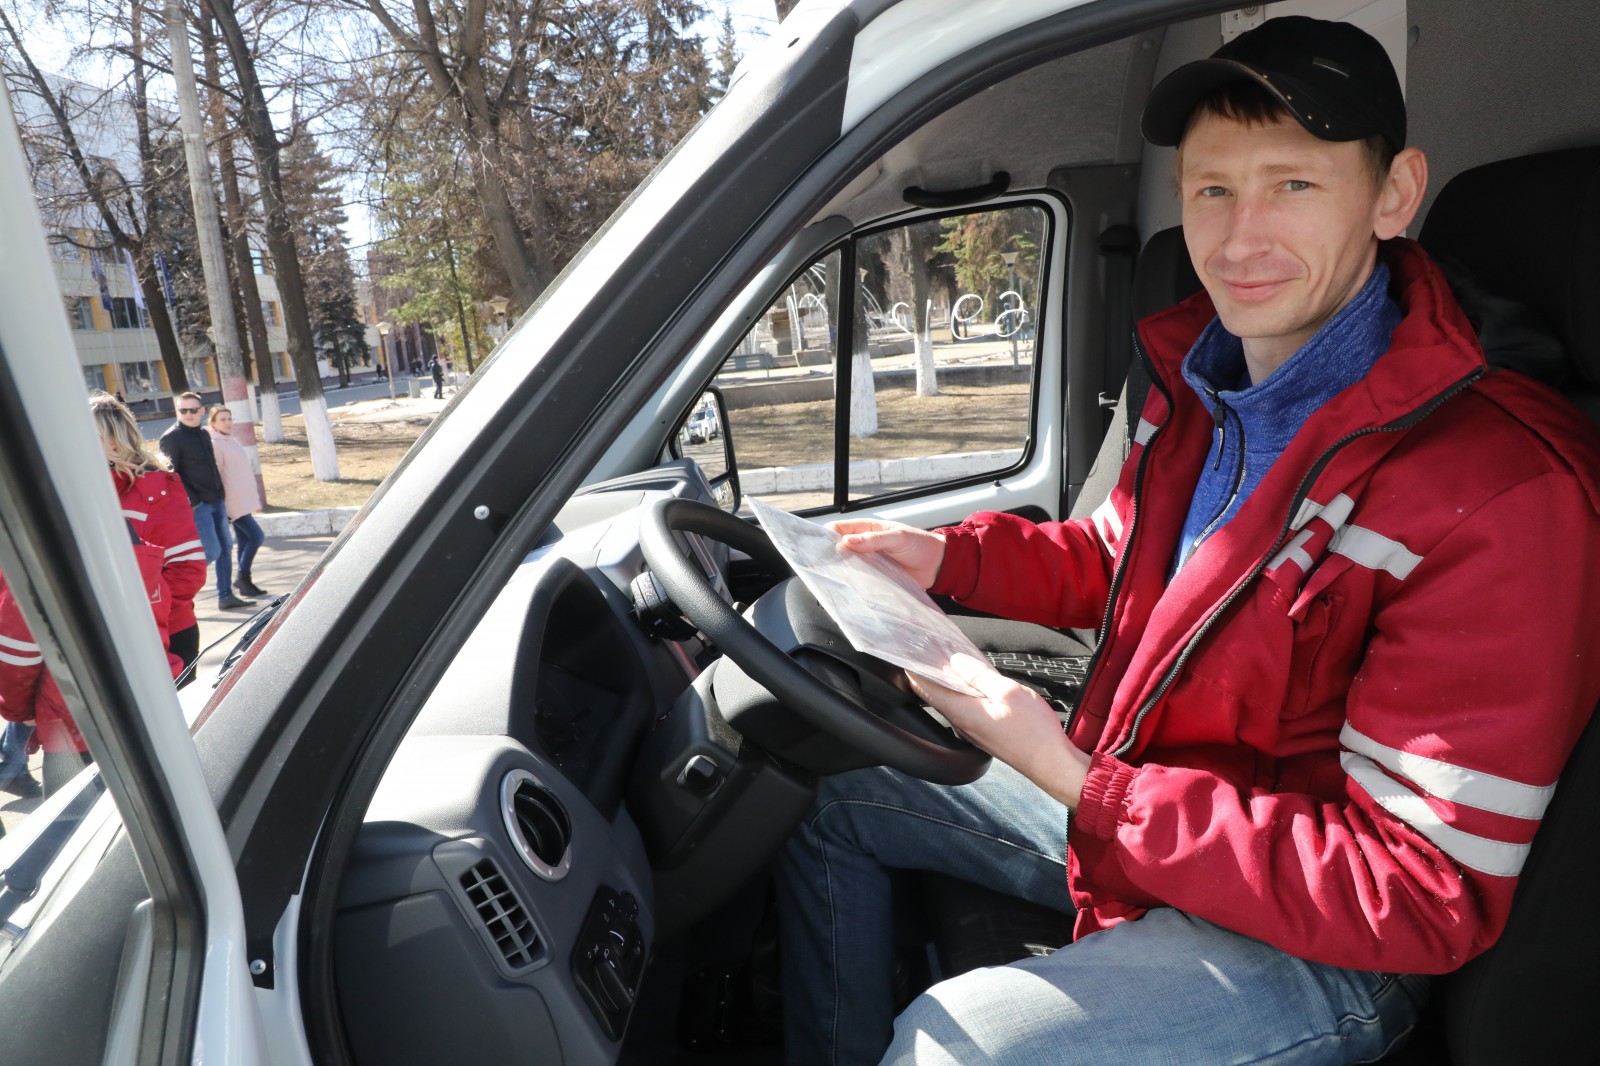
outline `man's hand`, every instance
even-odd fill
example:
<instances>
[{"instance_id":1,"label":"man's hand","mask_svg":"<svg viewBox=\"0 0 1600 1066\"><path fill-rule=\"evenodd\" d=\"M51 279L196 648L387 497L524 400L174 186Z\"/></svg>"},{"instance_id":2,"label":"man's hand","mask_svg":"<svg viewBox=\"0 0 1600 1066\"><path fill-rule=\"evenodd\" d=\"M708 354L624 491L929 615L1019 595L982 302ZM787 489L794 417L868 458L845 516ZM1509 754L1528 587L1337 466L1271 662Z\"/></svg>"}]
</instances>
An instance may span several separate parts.
<instances>
[{"instance_id":1,"label":"man's hand","mask_svg":"<svg viewBox=\"0 0 1600 1066\"><path fill-rule=\"evenodd\" d=\"M983 694L981 698L958 693L926 679L908 673L912 689L939 712L969 741L1022 773L1051 796L1073 809L1078 805L1090 758L1066 738L1054 710L1038 693L998 673L989 664L965 655L956 655L950 665L963 680Z\"/></svg>"},{"instance_id":2,"label":"man's hand","mask_svg":"<svg viewBox=\"0 0 1600 1066\"><path fill-rule=\"evenodd\" d=\"M927 589L934 583L944 558L945 542L941 534L898 523L872 519L840 520L829 524L830 528L841 535L840 549L863 555L880 554L900 565L922 589Z\"/></svg>"}]
</instances>

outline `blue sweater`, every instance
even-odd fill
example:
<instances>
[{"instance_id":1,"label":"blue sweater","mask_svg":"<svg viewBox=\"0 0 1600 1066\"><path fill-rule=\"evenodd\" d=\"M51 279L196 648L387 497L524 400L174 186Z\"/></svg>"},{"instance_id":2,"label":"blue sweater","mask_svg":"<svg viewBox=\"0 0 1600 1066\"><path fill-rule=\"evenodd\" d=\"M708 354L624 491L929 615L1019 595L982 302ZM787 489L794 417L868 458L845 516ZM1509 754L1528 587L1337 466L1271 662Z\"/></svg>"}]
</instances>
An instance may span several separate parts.
<instances>
[{"instance_id":1,"label":"blue sweater","mask_svg":"<svg viewBox=\"0 0 1600 1066\"><path fill-rule=\"evenodd\" d=\"M1212 416L1216 430L1186 518L1173 566L1174 574L1189 559L1201 542L1233 517L1304 422L1318 408L1348 386L1360 380L1389 346L1391 334L1404 315L1388 293L1389 269L1381 260L1359 293L1324 324L1292 357L1260 383L1250 383L1241 340L1226 331L1217 317L1210 322L1184 360L1181 373Z\"/></svg>"}]
</instances>

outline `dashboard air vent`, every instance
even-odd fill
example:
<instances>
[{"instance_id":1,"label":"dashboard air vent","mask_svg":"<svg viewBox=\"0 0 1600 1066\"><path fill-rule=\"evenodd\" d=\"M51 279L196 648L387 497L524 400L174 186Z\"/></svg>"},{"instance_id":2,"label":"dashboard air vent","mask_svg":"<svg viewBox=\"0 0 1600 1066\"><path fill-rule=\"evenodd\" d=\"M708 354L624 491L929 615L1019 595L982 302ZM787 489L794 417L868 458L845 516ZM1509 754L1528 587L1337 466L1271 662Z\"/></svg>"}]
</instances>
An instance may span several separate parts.
<instances>
[{"instance_id":1,"label":"dashboard air vent","mask_svg":"<svg viewBox=\"0 0 1600 1066\"><path fill-rule=\"evenodd\" d=\"M570 868L571 824L567 813L555 795L527 771L518 769L510 772L502 783L501 795L504 819L512 843L530 869L546 880L557 881L564 877Z\"/></svg>"},{"instance_id":2,"label":"dashboard air vent","mask_svg":"<svg viewBox=\"0 0 1600 1066\"><path fill-rule=\"evenodd\" d=\"M505 961L514 969L529 967L536 959L541 942L527 911L510 889L504 877L492 859L485 858L463 873L460 880L468 900L484 924Z\"/></svg>"}]
</instances>

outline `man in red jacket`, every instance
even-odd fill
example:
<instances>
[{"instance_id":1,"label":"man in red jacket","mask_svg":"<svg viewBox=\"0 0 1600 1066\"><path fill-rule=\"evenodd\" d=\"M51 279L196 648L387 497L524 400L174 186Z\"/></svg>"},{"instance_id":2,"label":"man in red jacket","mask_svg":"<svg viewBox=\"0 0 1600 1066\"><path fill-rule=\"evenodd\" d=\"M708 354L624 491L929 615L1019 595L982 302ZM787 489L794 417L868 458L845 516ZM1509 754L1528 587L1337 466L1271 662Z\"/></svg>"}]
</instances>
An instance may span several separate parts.
<instances>
[{"instance_id":1,"label":"man in red jacket","mask_svg":"<svg viewBox=\"0 0 1600 1066\"><path fill-rule=\"evenodd\" d=\"M1425 194L1427 161L1405 142L1404 99L1383 48L1353 26L1289 17L1270 20L1155 87L1142 123L1152 143L1176 146L1185 241L1206 291L1138 326L1154 385L1119 484L1089 520L1035 524L992 512L932 533L872 521L839 523L847 550L888 554L928 588L984 611L1052 626L1101 629L1093 670L1065 727L1043 697L977 661L956 663L982 699L915 682L918 692L997 762L976 785L945 789L879 768L831 777L780 860L789 1056L798 1061L951 1063L1376 1061L1411 1028L1433 975L1456 969L1499 937L1522 864L1562 766L1600 696L1600 663L1577 646L1600 628L1593 588L1600 577L1600 452L1592 427L1551 392L1508 373L1488 374L1480 347L1435 265L1402 235ZM938 869L1076 914L1075 941L1052 954L938 983L890 1025L893 953L888 868Z\"/></svg>"}]
</instances>

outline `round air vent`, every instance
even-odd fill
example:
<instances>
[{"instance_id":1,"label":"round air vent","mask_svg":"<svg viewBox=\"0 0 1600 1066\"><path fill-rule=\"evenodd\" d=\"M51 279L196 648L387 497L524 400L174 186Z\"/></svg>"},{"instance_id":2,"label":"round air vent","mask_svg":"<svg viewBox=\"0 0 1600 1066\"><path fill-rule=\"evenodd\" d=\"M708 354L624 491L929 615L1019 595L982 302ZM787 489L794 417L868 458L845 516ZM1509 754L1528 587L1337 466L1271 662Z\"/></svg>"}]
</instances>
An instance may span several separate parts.
<instances>
[{"instance_id":1,"label":"round air vent","mask_svg":"<svg viewBox=\"0 0 1600 1066\"><path fill-rule=\"evenodd\" d=\"M571 824L568 815L555 795L526 770L518 769L508 773L501 786L502 814L513 846L530 869L546 880L557 881L566 875L570 867Z\"/></svg>"}]
</instances>

